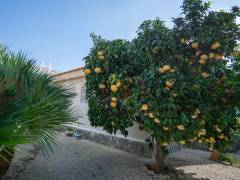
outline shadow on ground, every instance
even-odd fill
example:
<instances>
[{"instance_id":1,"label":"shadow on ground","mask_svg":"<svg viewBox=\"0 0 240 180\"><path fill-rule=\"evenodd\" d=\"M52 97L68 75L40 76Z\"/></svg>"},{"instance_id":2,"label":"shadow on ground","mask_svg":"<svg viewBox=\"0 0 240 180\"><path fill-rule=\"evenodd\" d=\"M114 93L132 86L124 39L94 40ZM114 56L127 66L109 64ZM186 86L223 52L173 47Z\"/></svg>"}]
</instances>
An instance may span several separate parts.
<instances>
[{"instance_id":1,"label":"shadow on ground","mask_svg":"<svg viewBox=\"0 0 240 180\"><path fill-rule=\"evenodd\" d=\"M169 174L161 175L157 175L147 169L145 165L147 163L153 163L153 160L144 158L138 156L114 149L95 143L85 140L77 140L71 137L59 136L59 141L60 143L53 154L48 157L44 157L42 154L38 153L34 159L25 164L21 171L16 173L13 164L7 174L14 176L6 176L5 179L31 180L31 179L48 180L48 179L65 180L91 179L98 180L104 179L105 180L121 180L134 179L138 180L163 179L216 179L217 176L220 179L237 179L236 173L240 174L240 170L232 167L225 166L208 160L209 154L210 153L198 150L185 149L172 154L166 159L166 162L170 168ZM14 164L18 163L17 159L21 158L23 153L20 154L16 153ZM219 169L215 173L215 169Z\"/></svg>"}]
</instances>

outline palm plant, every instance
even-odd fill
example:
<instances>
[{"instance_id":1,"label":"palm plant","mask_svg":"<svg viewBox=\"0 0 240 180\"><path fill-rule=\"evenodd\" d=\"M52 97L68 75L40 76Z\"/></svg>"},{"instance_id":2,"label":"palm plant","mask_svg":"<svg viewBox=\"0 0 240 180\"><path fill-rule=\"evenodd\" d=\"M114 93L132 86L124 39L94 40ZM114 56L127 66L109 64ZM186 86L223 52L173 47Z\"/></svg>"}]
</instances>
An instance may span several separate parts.
<instances>
[{"instance_id":1,"label":"palm plant","mask_svg":"<svg viewBox=\"0 0 240 180\"><path fill-rule=\"evenodd\" d=\"M60 125L72 122L76 120L74 115L72 104L72 99L74 95L71 90L65 87L61 84L54 83L54 79L52 76L45 72L40 71L38 67L33 60L28 59L24 53L13 53L8 51L4 46L0 45L0 159L4 159L7 160L8 155L12 154L8 151L19 144L30 143L37 145L44 153L54 149L51 149L56 142L56 130Z\"/></svg>"}]
</instances>

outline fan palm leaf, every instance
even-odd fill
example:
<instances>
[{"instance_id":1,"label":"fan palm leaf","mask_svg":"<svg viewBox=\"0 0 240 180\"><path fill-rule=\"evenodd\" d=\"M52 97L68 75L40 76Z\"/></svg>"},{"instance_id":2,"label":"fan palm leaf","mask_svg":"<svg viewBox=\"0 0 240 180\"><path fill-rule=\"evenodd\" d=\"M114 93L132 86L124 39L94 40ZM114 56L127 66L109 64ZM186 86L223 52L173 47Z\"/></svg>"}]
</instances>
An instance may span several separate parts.
<instances>
[{"instance_id":1,"label":"fan palm leaf","mask_svg":"<svg viewBox=\"0 0 240 180\"><path fill-rule=\"evenodd\" d=\"M28 143L33 143L40 147L44 152L48 152L56 142L56 135L55 131L61 124L65 124L76 120L76 116L74 116L74 109L72 106L72 99L74 95L71 90L65 87L61 84L54 83L54 79L52 76L45 72L40 71L38 67L33 60L27 58L27 56L21 52L16 54L7 51L6 47L0 46L0 147L0 154L6 154L9 147L13 147L19 144Z\"/></svg>"}]
</instances>

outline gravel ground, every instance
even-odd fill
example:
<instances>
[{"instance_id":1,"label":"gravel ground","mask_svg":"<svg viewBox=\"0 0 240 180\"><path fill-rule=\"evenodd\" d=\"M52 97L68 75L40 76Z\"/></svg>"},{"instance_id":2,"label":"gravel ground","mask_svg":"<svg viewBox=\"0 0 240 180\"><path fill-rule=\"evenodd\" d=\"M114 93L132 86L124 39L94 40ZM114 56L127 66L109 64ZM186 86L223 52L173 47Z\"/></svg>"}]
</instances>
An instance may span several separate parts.
<instances>
[{"instance_id":1,"label":"gravel ground","mask_svg":"<svg viewBox=\"0 0 240 180\"><path fill-rule=\"evenodd\" d=\"M87 179L100 180L136 180L172 179L191 179L234 180L240 180L240 169L216 163L208 160L209 152L198 150L184 149L170 155L166 160L167 164L171 167L175 168L175 171L167 175L155 175L152 171L148 171L144 164L149 163L153 163L153 160L142 158L138 156L114 149L109 148L86 140L77 140L71 137L60 136L59 139L60 144L53 154L48 157L45 157L39 153L36 155L35 159L21 164L26 168L20 167L21 171L15 172L16 169L10 167L8 174L13 174L15 173L16 177L10 176L4 179L31 180L83 180ZM17 160L25 153L17 153L13 164L17 164ZM15 167L17 166L11 165L11 167Z\"/></svg>"},{"instance_id":2,"label":"gravel ground","mask_svg":"<svg viewBox=\"0 0 240 180\"><path fill-rule=\"evenodd\" d=\"M179 170L183 170L185 174L192 174L192 177L197 178L202 178L216 180L240 180L240 169L235 167L223 165L224 164L217 163L209 160L210 153L205 151L199 150L188 149L184 149L182 150L172 154L167 158L166 162L170 165L174 167Z\"/></svg>"}]
</instances>

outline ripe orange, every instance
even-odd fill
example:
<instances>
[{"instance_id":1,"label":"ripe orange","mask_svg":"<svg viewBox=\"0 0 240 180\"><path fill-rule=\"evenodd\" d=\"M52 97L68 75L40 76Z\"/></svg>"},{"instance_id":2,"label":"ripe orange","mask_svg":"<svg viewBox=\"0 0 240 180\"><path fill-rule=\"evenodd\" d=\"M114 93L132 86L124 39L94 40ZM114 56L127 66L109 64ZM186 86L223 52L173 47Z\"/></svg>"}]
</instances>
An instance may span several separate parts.
<instances>
[{"instance_id":1,"label":"ripe orange","mask_svg":"<svg viewBox=\"0 0 240 180\"><path fill-rule=\"evenodd\" d=\"M182 38L181 41L181 43L186 44L188 43L188 39Z\"/></svg>"},{"instance_id":2,"label":"ripe orange","mask_svg":"<svg viewBox=\"0 0 240 180\"><path fill-rule=\"evenodd\" d=\"M208 78L209 77L209 73L205 72L204 71L201 75L203 76L201 77Z\"/></svg>"},{"instance_id":3,"label":"ripe orange","mask_svg":"<svg viewBox=\"0 0 240 180\"><path fill-rule=\"evenodd\" d=\"M92 74L91 73L91 69L86 69L84 70L86 75Z\"/></svg>"},{"instance_id":4,"label":"ripe orange","mask_svg":"<svg viewBox=\"0 0 240 180\"><path fill-rule=\"evenodd\" d=\"M224 134L221 134L219 135L218 136L219 139L224 139Z\"/></svg>"},{"instance_id":5,"label":"ripe orange","mask_svg":"<svg viewBox=\"0 0 240 180\"><path fill-rule=\"evenodd\" d=\"M211 143L215 143L215 138L214 137L210 137L209 139Z\"/></svg>"},{"instance_id":6,"label":"ripe orange","mask_svg":"<svg viewBox=\"0 0 240 180\"><path fill-rule=\"evenodd\" d=\"M204 135L206 135L206 130L204 129L200 129L198 133L199 136Z\"/></svg>"},{"instance_id":7,"label":"ripe orange","mask_svg":"<svg viewBox=\"0 0 240 180\"><path fill-rule=\"evenodd\" d=\"M160 67L159 70L160 73L164 73L166 71L162 70L164 69Z\"/></svg>"},{"instance_id":8,"label":"ripe orange","mask_svg":"<svg viewBox=\"0 0 240 180\"><path fill-rule=\"evenodd\" d=\"M141 110L145 111L148 110L149 106L148 104L143 104L141 108Z\"/></svg>"},{"instance_id":9,"label":"ripe orange","mask_svg":"<svg viewBox=\"0 0 240 180\"><path fill-rule=\"evenodd\" d=\"M158 124L160 123L160 120L158 118L154 118L154 122Z\"/></svg>"},{"instance_id":10,"label":"ripe orange","mask_svg":"<svg viewBox=\"0 0 240 180\"><path fill-rule=\"evenodd\" d=\"M168 79L165 83L166 86L170 88L174 85L174 81L168 81Z\"/></svg>"},{"instance_id":11,"label":"ripe orange","mask_svg":"<svg viewBox=\"0 0 240 180\"><path fill-rule=\"evenodd\" d=\"M216 54L215 56L215 60L220 60L224 58L224 56L222 55Z\"/></svg>"},{"instance_id":12,"label":"ripe orange","mask_svg":"<svg viewBox=\"0 0 240 180\"><path fill-rule=\"evenodd\" d=\"M209 58L214 58L215 57L215 53L209 53Z\"/></svg>"},{"instance_id":13,"label":"ripe orange","mask_svg":"<svg viewBox=\"0 0 240 180\"><path fill-rule=\"evenodd\" d=\"M121 81L117 81L116 85L118 86L116 87L120 87L121 85Z\"/></svg>"},{"instance_id":14,"label":"ripe orange","mask_svg":"<svg viewBox=\"0 0 240 180\"><path fill-rule=\"evenodd\" d=\"M171 70L171 66L169 65L164 65L162 68L164 72L170 71Z\"/></svg>"},{"instance_id":15,"label":"ripe orange","mask_svg":"<svg viewBox=\"0 0 240 180\"><path fill-rule=\"evenodd\" d=\"M160 144L162 145L160 146L164 147L168 146L168 143L164 142Z\"/></svg>"},{"instance_id":16,"label":"ripe orange","mask_svg":"<svg viewBox=\"0 0 240 180\"><path fill-rule=\"evenodd\" d=\"M202 112L197 108L196 107L195 113L200 114Z\"/></svg>"},{"instance_id":17,"label":"ripe orange","mask_svg":"<svg viewBox=\"0 0 240 180\"><path fill-rule=\"evenodd\" d=\"M152 119L154 118L154 115L151 111L149 114L148 112L148 117Z\"/></svg>"},{"instance_id":18,"label":"ripe orange","mask_svg":"<svg viewBox=\"0 0 240 180\"><path fill-rule=\"evenodd\" d=\"M198 117L198 114L194 112L191 116L194 120L195 119Z\"/></svg>"},{"instance_id":19,"label":"ripe orange","mask_svg":"<svg viewBox=\"0 0 240 180\"><path fill-rule=\"evenodd\" d=\"M191 44L192 48L197 49L199 45L197 42L194 42Z\"/></svg>"},{"instance_id":20,"label":"ripe orange","mask_svg":"<svg viewBox=\"0 0 240 180\"><path fill-rule=\"evenodd\" d=\"M169 127L165 127L164 125L163 129L166 131L169 131Z\"/></svg>"},{"instance_id":21,"label":"ripe orange","mask_svg":"<svg viewBox=\"0 0 240 180\"><path fill-rule=\"evenodd\" d=\"M201 59L207 60L208 58L209 57L205 54L203 54L200 56L200 60Z\"/></svg>"},{"instance_id":22,"label":"ripe orange","mask_svg":"<svg viewBox=\"0 0 240 180\"><path fill-rule=\"evenodd\" d=\"M97 52L97 56L100 57L98 56L103 56L104 55L104 51L101 50Z\"/></svg>"},{"instance_id":23,"label":"ripe orange","mask_svg":"<svg viewBox=\"0 0 240 180\"><path fill-rule=\"evenodd\" d=\"M176 93L171 93L171 96L176 97L177 97L178 94Z\"/></svg>"},{"instance_id":24,"label":"ripe orange","mask_svg":"<svg viewBox=\"0 0 240 180\"><path fill-rule=\"evenodd\" d=\"M221 48L221 44L219 42L215 42L211 45L211 49L213 49L214 50L219 48L220 46Z\"/></svg>"},{"instance_id":25,"label":"ripe orange","mask_svg":"<svg viewBox=\"0 0 240 180\"><path fill-rule=\"evenodd\" d=\"M112 102L117 102L117 98L115 97L113 97L111 98Z\"/></svg>"},{"instance_id":26,"label":"ripe orange","mask_svg":"<svg viewBox=\"0 0 240 180\"><path fill-rule=\"evenodd\" d=\"M104 61L105 57L104 56L100 56L97 58L101 61Z\"/></svg>"},{"instance_id":27,"label":"ripe orange","mask_svg":"<svg viewBox=\"0 0 240 180\"><path fill-rule=\"evenodd\" d=\"M111 103L111 107L115 108L117 105L117 103L112 101Z\"/></svg>"},{"instance_id":28,"label":"ripe orange","mask_svg":"<svg viewBox=\"0 0 240 180\"><path fill-rule=\"evenodd\" d=\"M203 65L206 64L206 60L205 59L201 59L200 58L199 63Z\"/></svg>"},{"instance_id":29,"label":"ripe orange","mask_svg":"<svg viewBox=\"0 0 240 180\"><path fill-rule=\"evenodd\" d=\"M111 85L111 91L113 92L117 92L118 90L118 89L117 85Z\"/></svg>"},{"instance_id":30,"label":"ripe orange","mask_svg":"<svg viewBox=\"0 0 240 180\"><path fill-rule=\"evenodd\" d=\"M179 144L185 145L183 144L186 144L185 140L181 140L180 139Z\"/></svg>"},{"instance_id":31,"label":"ripe orange","mask_svg":"<svg viewBox=\"0 0 240 180\"><path fill-rule=\"evenodd\" d=\"M181 131L185 130L185 129L184 125L179 125L178 124L177 129Z\"/></svg>"},{"instance_id":32,"label":"ripe orange","mask_svg":"<svg viewBox=\"0 0 240 180\"><path fill-rule=\"evenodd\" d=\"M102 71L100 67L96 67L95 70L96 73L101 73Z\"/></svg>"}]
</instances>

